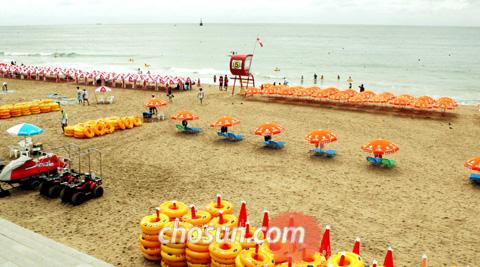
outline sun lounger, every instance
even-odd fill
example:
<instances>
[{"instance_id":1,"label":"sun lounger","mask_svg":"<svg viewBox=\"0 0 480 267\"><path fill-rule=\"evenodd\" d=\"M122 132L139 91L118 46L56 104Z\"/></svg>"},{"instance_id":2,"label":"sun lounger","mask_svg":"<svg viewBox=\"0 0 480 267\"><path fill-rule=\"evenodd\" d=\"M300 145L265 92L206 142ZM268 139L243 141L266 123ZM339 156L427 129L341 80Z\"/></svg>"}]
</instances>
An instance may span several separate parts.
<instances>
[{"instance_id":1,"label":"sun lounger","mask_svg":"<svg viewBox=\"0 0 480 267\"><path fill-rule=\"evenodd\" d=\"M226 133L218 132L217 131L217 135L220 137L228 138L228 135Z\"/></svg>"},{"instance_id":2,"label":"sun lounger","mask_svg":"<svg viewBox=\"0 0 480 267\"><path fill-rule=\"evenodd\" d=\"M227 133L227 138L230 140L235 141L239 141L243 140L243 136L241 135L237 135L233 133Z\"/></svg>"},{"instance_id":3,"label":"sun lounger","mask_svg":"<svg viewBox=\"0 0 480 267\"><path fill-rule=\"evenodd\" d=\"M391 160L383 158L381 161L381 164L383 167L392 168L395 166L396 162L395 160Z\"/></svg>"},{"instance_id":4,"label":"sun lounger","mask_svg":"<svg viewBox=\"0 0 480 267\"><path fill-rule=\"evenodd\" d=\"M334 150L327 150L325 153L327 157L334 157L336 155L336 151Z\"/></svg>"},{"instance_id":5,"label":"sun lounger","mask_svg":"<svg viewBox=\"0 0 480 267\"><path fill-rule=\"evenodd\" d=\"M480 184L480 174L472 173L470 176L470 181L475 183Z\"/></svg>"},{"instance_id":6,"label":"sun lounger","mask_svg":"<svg viewBox=\"0 0 480 267\"><path fill-rule=\"evenodd\" d=\"M176 126L177 130L181 131L181 132L194 134L197 133L198 133L202 130L199 128L185 127L179 124L176 124Z\"/></svg>"},{"instance_id":7,"label":"sun lounger","mask_svg":"<svg viewBox=\"0 0 480 267\"><path fill-rule=\"evenodd\" d=\"M284 147L285 143L286 142L276 141L265 141L263 142L266 147L277 149L282 149Z\"/></svg>"},{"instance_id":8,"label":"sun lounger","mask_svg":"<svg viewBox=\"0 0 480 267\"><path fill-rule=\"evenodd\" d=\"M325 150L324 152L323 150L319 148L316 148L309 151L310 152L315 156L323 156L325 154Z\"/></svg>"},{"instance_id":9,"label":"sun lounger","mask_svg":"<svg viewBox=\"0 0 480 267\"><path fill-rule=\"evenodd\" d=\"M367 161L376 166L379 166L381 164L382 160L381 158L367 157Z\"/></svg>"}]
</instances>

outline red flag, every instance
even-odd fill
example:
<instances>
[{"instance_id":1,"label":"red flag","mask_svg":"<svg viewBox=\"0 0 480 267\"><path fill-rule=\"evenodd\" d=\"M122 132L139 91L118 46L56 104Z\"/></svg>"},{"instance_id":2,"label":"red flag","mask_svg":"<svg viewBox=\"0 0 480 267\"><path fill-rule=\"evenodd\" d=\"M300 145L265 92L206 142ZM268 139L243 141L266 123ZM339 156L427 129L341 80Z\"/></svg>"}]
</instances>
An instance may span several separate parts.
<instances>
[{"instance_id":1,"label":"red flag","mask_svg":"<svg viewBox=\"0 0 480 267\"><path fill-rule=\"evenodd\" d=\"M259 37L257 37L257 41L261 48L262 47L264 46L262 41L261 41Z\"/></svg>"}]
</instances>

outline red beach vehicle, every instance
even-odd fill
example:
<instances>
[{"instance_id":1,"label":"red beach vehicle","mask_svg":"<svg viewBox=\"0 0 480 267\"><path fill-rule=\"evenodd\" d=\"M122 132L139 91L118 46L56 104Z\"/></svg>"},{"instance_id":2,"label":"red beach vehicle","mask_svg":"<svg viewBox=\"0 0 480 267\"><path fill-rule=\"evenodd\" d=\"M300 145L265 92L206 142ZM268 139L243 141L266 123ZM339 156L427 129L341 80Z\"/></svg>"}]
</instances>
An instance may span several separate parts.
<instances>
[{"instance_id":1,"label":"red beach vehicle","mask_svg":"<svg viewBox=\"0 0 480 267\"><path fill-rule=\"evenodd\" d=\"M12 161L6 165L0 164L0 182L10 184L12 187L19 186L26 189L36 189L40 184L43 179L57 175L58 171L58 168L63 168L66 166L66 162L54 154L48 154L37 159L33 159L29 157L24 156ZM5 190L0 187L0 197L8 196L10 194L8 190Z\"/></svg>"}]
</instances>

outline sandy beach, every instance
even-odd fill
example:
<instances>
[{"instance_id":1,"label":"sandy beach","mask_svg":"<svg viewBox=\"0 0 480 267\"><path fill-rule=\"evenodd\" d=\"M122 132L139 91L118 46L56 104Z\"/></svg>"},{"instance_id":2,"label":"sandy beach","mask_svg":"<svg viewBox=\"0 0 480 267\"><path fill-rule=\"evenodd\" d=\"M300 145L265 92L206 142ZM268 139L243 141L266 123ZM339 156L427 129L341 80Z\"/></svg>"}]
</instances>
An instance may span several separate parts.
<instances>
[{"instance_id":1,"label":"sandy beach","mask_svg":"<svg viewBox=\"0 0 480 267\"><path fill-rule=\"evenodd\" d=\"M160 203L174 199L202 207L213 200L218 192L238 206L241 200L247 201L249 221L260 225L262 211L267 208L273 215L285 211L301 211L316 217L322 226L332 225L332 251L351 250L355 237L362 237L362 255L370 262L372 258L382 259L389 244L394 248L396 266L418 266L422 254L427 253L432 266L480 266L480 218L478 214L480 187L472 185L468 180L469 170L463 167L463 161L480 154L477 142L480 135L480 114L475 106L460 106L453 116L415 116L411 114L399 114L286 103L267 103L258 97L246 99L221 92L215 87L204 86L207 95L203 106L198 103L196 91L175 93L174 102L162 110L168 115L181 110L193 111L201 117L190 124L205 130L197 136L178 134L171 120L145 124L141 127L87 140L64 137L60 127L60 113L51 113L0 120L0 158L8 159L8 147L19 141L5 132L8 128L22 122L34 123L44 129L45 133L33 139L45 145L46 149L70 143L100 149L103 154L104 196L75 207L61 203L59 199L47 199L32 191L14 191L10 197L0 199L0 216L29 229L118 266L152 266L157 264L146 262L138 249L139 223L142 217L153 212ZM71 124L109 116L141 115L144 102L150 98L152 91L113 89L116 102L112 105L95 105L94 87L88 87L92 104L86 107L75 104L65 106ZM0 105L45 98L53 92L74 98L76 85L72 83L50 83L1 79L6 80L15 93L0 96ZM360 146L375 138L385 138L397 144L401 151L387 157L397 160L398 164L393 170L370 167ZM337 134L338 141L328 146L337 150L338 156L329 160L311 158L307 153L311 146L303 139L306 132L317 128L328 129ZM273 139L287 142L285 149L277 151L264 149L261 144L262 138L251 133L254 127L263 122L278 122L286 128L285 132ZM232 130L246 135L246 140L238 143L220 141L209 123L222 115L236 116L242 122Z\"/></svg>"}]
</instances>

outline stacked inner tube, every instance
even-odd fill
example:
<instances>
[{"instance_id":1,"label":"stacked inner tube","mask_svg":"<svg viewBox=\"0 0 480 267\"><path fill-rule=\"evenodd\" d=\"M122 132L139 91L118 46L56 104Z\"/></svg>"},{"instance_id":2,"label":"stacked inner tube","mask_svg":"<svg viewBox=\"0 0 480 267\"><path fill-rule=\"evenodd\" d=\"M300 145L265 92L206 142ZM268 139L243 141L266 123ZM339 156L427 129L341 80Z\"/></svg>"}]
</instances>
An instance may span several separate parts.
<instances>
[{"instance_id":1,"label":"stacked inner tube","mask_svg":"<svg viewBox=\"0 0 480 267\"><path fill-rule=\"evenodd\" d=\"M187 231L193 226L186 222L181 222L178 218L173 221L168 222L165 226L171 229L163 232L162 239L169 241L161 244L161 265L164 267L183 267L187 266L186 247L186 242L182 238L180 231L176 232L172 230L175 227L179 227L184 229Z\"/></svg>"},{"instance_id":2,"label":"stacked inner tube","mask_svg":"<svg viewBox=\"0 0 480 267\"><path fill-rule=\"evenodd\" d=\"M160 231L165 225L169 220L168 216L161 214L157 210L156 214L145 216L140 223L141 233L139 237L140 247L142 254L145 258L151 261L161 261L161 254L160 252L161 244L158 237Z\"/></svg>"},{"instance_id":3,"label":"stacked inner tube","mask_svg":"<svg viewBox=\"0 0 480 267\"><path fill-rule=\"evenodd\" d=\"M235 261L236 257L242 252L242 246L237 242L231 242L227 241L223 243L212 242L209 246L209 250L211 259L211 267L236 267Z\"/></svg>"},{"instance_id":4,"label":"stacked inner tube","mask_svg":"<svg viewBox=\"0 0 480 267\"><path fill-rule=\"evenodd\" d=\"M64 135L70 137L81 139L87 139L92 138L96 136L101 136L113 133L117 130L131 129L131 128L140 126L142 125L142 121L139 117L133 116L118 118L120 117L113 117L96 120L91 120L83 123L79 123L75 125L65 127L64 131Z\"/></svg>"},{"instance_id":5,"label":"stacked inner tube","mask_svg":"<svg viewBox=\"0 0 480 267\"><path fill-rule=\"evenodd\" d=\"M0 106L0 119L7 119L13 117L27 116L30 115L44 113L59 111L61 109L59 104L50 99L44 100L37 100L30 102L25 102L19 103L12 105L6 105Z\"/></svg>"}]
</instances>

